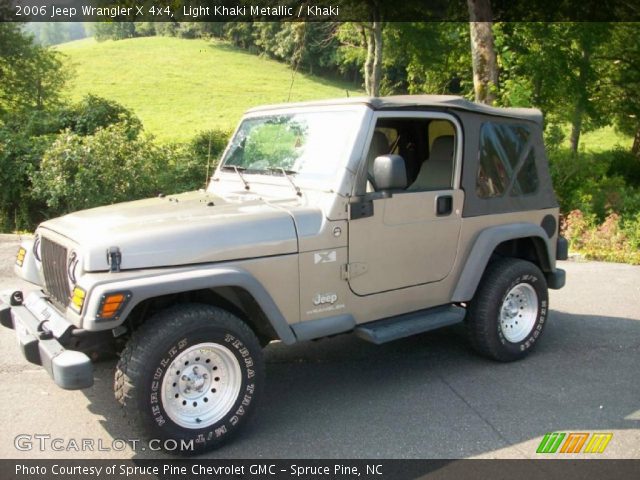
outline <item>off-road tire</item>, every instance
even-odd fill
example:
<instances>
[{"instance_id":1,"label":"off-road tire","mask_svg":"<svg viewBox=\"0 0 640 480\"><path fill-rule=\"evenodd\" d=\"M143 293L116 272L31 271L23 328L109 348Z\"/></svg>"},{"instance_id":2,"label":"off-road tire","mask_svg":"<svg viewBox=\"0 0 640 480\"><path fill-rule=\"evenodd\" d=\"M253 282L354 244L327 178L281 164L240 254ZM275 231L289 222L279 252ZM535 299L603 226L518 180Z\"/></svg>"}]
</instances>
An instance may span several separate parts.
<instances>
[{"instance_id":1,"label":"off-road tire","mask_svg":"<svg viewBox=\"0 0 640 480\"><path fill-rule=\"evenodd\" d=\"M469 305L467 315L467 325L469 340L475 351L482 355L496 360L505 362L518 360L526 356L537 343L542 333L547 320L548 308L548 291L545 277L536 265L528 261L511 258L500 258L489 264L482 278L475 295ZM509 333L505 334L501 320L501 311L508 294L520 285L524 290L535 291L537 303L537 313L533 314L534 321L528 334L517 341L509 341ZM518 320L514 318L513 323Z\"/></svg>"},{"instance_id":2,"label":"off-road tire","mask_svg":"<svg viewBox=\"0 0 640 480\"><path fill-rule=\"evenodd\" d=\"M125 416L134 421L149 440L154 440L154 445L175 454L190 455L202 453L220 446L232 438L247 422L255 410L264 382L264 364L260 344L254 333L242 320L223 309L204 304L183 304L162 311L147 320L139 329L134 332L122 353L115 372L114 387L115 398L120 404ZM207 388L219 385L219 391L228 392L225 405L232 405L226 414L203 428L181 426L170 418L166 408L175 413L181 402L174 407L170 405L173 390L168 395L163 387L170 389L172 384L178 393L185 375L174 384L176 362L192 352L196 355L202 350L194 345L210 345L219 350L233 367L228 370L239 374L229 376L237 379L233 389L224 390L224 378L215 377L225 370L214 366L218 361L214 352L206 365L199 358L194 360L189 368L193 374L195 364L200 369L195 372L206 372L210 375L201 374L198 380L205 376L208 380ZM201 407L210 407L217 397L212 392L210 405ZM203 389L201 384L199 391L187 390L199 395ZM168 374L167 383L162 382ZM218 414L225 411L224 405Z\"/></svg>"}]
</instances>

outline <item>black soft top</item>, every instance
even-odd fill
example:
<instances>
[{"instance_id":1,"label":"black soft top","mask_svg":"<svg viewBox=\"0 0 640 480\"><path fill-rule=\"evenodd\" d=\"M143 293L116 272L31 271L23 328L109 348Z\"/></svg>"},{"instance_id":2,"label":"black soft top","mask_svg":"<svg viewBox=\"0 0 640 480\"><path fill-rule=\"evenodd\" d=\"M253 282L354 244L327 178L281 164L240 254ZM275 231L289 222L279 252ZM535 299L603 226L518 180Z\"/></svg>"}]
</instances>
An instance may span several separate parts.
<instances>
[{"instance_id":1,"label":"black soft top","mask_svg":"<svg viewBox=\"0 0 640 480\"><path fill-rule=\"evenodd\" d=\"M542 125L542 114L540 110L529 108L498 108L472 102L459 96L445 95L397 95L399 96L376 97L351 97L314 101L263 106L250 109L248 112L257 112L280 109L306 107L340 105L353 105L364 104L375 110L410 110L447 109L460 110L487 115L521 119L533 122Z\"/></svg>"}]
</instances>

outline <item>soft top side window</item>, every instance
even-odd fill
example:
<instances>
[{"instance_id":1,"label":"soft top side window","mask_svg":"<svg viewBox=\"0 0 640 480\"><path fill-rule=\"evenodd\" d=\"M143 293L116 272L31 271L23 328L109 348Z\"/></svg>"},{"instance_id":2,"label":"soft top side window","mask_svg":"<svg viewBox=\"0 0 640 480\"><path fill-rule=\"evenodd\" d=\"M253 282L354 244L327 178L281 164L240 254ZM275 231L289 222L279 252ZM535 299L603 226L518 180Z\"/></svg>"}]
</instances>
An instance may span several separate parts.
<instances>
[{"instance_id":1,"label":"soft top side window","mask_svg":"<svg viewBox=\"0 0 640 480\"><path fill-rule=\"evenodd\" d=\"M486 122L481 126L480 139L479 164L476 179L476 192L479 198L487 198L500 197L506 194L513 196L527 195L537 191L539 182L535 159L535 152L532 135L528 127L522 124L510 124Z\"/></svg>"},{"instance_id":2,"label":"soft top side window","mask_svg":"<svg viewBox=\"0 0 640 480\"><path fill-rule=\"evenodd\" d=\"M404 159L407 175L408 191L443 190L452 188L453 182L455 139L455 127L449 120L425 118L385 117L377 121L366 158L366 167L367 179L366 192L372 192L377 190L373 176L373 162L378 155L393 154L399 155Z\"/></svg>"}]
</instances>

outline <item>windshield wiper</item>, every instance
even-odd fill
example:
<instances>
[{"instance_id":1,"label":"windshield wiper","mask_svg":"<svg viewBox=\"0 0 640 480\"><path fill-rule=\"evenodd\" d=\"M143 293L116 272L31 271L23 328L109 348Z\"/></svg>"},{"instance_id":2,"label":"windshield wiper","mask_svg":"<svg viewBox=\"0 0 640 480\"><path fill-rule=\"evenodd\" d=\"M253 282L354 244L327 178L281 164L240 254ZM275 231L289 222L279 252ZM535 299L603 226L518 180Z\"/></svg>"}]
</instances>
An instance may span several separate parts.
<instances>
[{"instance_id":1,"label":"windshield wiper","mask_svg":"<svg viewBox=\"0 0 640 480\"><path fill-rule=\"evenodd\" d=\"M289 182L295 190L297 196L302 196L301 190L296 184L293 179L292 175L299 173L293 170L288 170L281 167L272 167L268 170L281 173Z\"/></svg>"},{"instance_id":2,"label":"windshield wiper","mask_svg":"<svg viewBox=\"0 0 640 480\"><path fill-rule=\"evenodd\" d=\"M246 169L243 167L239 167L235 165L224 165L223 164L222 169L226 170L230 170L231 169L235 171L237 173L244 185L245 190L250 190L249 182L245 179L241 171Z\"/></svg>"}]
</instances>

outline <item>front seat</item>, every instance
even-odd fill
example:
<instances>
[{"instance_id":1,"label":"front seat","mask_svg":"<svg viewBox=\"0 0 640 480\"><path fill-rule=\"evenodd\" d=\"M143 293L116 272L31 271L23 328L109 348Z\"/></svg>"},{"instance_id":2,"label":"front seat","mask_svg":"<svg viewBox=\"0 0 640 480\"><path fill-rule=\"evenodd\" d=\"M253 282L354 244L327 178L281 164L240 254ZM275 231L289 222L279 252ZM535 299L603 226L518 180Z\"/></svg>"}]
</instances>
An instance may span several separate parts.
<instances>
[{"instance_id":1,"label":"front seat","mask_svg":"<svg viewBox=\"0 0 640 480\"><path fill-rule=\"evenodd\" d=\"M373 164L376 157L387 154L389 153L390 147L386 136L382 131L375 130L372 139L367 156L366 162L367 170L367 192L371 192L376 190L373 174Z\"/></svg>"},{"instance_id":2,"label":"front seat","mask_svg":"<svg viewBox=\"0 0 640 480\"><path fill-rule=\"evenodd\" d=\"M408 188L409 191L424 190L443 190L452 188L454 141L454 136L440 136L433 143L430 156L422 165L419 173L416 179Z\"/></svg>"}]
</instances>

